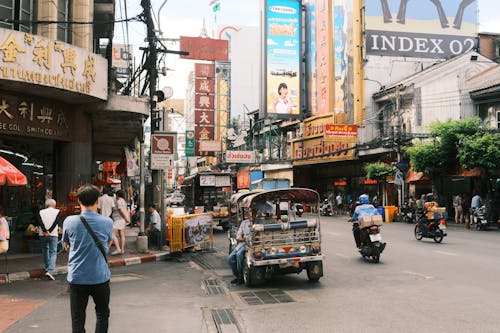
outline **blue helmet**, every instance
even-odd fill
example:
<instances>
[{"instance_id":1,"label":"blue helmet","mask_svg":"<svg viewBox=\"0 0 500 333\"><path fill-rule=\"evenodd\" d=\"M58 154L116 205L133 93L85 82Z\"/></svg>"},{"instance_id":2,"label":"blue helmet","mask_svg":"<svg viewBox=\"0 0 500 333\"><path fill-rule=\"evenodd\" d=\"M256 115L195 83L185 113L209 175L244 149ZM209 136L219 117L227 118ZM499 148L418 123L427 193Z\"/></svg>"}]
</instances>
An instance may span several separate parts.
<instances>
[{"instance_id":1,"label":"blue helmet","mask_svg":"<svg viewBox=\"0 0 500 333\"><path fill-rule=\"evenodd\" d=\"M369 204L369 196L367 194L363 194L359 196L359 203L362 204Z\"/></svg>"}]
</instances>

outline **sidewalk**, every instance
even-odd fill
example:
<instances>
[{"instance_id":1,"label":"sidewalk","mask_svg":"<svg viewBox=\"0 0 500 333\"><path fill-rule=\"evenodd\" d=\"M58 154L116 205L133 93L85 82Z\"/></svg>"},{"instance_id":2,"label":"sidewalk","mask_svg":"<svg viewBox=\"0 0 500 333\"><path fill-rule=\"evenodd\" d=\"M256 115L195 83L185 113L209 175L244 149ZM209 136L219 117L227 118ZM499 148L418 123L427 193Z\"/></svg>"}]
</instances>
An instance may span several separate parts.
<instances>
[{"instance_id":1,"label":"sidewalk","mask_svg":"<svg viewBox=\"0 0 500 333\"><path fill-rule=\"evenodd\" d=\"M42 254L25 253L21 254L7 254L7 261L3 255L0 255L0 285L9 282L31 279L45 278L45 272ZM125 233L126 243L125 250L125 254L116 256L108 255L108 262L110 267L125 266L163 260L167 258L169 251L148 250L148 253L141 253L137 252L136 239L139 230L136 226L135 228L126 228ZM56 267L54 271L53 275L67 274L67 266L68 252L60 252L57 257Z\"/></svg>"}]
</instances>

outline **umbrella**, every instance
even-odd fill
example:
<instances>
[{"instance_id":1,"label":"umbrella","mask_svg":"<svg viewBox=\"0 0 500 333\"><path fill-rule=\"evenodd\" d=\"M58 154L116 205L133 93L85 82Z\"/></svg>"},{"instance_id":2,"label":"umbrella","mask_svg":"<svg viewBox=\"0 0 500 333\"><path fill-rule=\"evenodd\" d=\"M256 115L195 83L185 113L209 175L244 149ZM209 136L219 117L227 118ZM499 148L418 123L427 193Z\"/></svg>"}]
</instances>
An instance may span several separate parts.
<instances>
[{"instance_id":1,"label":"umbrella","mask_svg":"<svg viewBox=\"0 0 500 333\"><path fill-rule=\"evenodd\" d=\"M0 185L4 185L6 184L10 186L22 186L27 184L27 180L26 176L22 173L8 161L0 156Z\"/></svg>"}]
</instances>

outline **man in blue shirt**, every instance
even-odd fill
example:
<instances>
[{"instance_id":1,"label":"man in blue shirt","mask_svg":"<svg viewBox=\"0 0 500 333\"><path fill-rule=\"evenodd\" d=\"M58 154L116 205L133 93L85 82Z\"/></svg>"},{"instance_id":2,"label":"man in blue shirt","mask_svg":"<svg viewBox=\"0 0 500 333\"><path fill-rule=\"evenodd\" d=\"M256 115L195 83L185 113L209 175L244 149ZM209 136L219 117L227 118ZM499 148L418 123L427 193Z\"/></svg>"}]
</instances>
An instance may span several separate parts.
<instances>
[{"instance_id":1,"label":"man in blue shirt","mask_svg":"<svg viewBox=\"0 0 500 333\"><path fill-rule=\"evenodd\" d=\"M373 205L369 203L369 197L366 193L359 196L359 205L355 209L353 214L351 220L355 222L360 218L364 216L370 216L377 215L377 210ZM358 223L353 223L353 234L355 241L357 247L360 248L361 244L361 231Z\"/></svg>"},{"instance_id":2,"label":"man in blue shirt","mask_svg":"<svg viewBox=\"0 0 500 333\"><path fill-rule=\"evenodd\" d=\"M480 195L476 193L472 198L471 201L471 210L474 211L476 209L481 207L482 205L482 200Z\"/></svg>"},{"instance_id":3,"label":"man in blue shirt","mask_svg":"<svg viewBox=\"0 0 500 333\"><path fill-rule=\"evenodd\" d=\"M70 295L72 326L72 332L85 332L85 316L89 295L93 298L95 304L96 318L96 332L108 332L110 289L109 284L110 272L106 259L95 242L78 215L73 215L66 218L63 225L63 240L67 249L69 250L67 279L70 285ZM109 252L109 247L113 239L113 223L111 218L103 216L97 213L99 193L99 188L89 184L81 186L76 194L82 211L81 215L85 218L89 226L94 232L105 253Z\"/></svg>"}]
</instances>

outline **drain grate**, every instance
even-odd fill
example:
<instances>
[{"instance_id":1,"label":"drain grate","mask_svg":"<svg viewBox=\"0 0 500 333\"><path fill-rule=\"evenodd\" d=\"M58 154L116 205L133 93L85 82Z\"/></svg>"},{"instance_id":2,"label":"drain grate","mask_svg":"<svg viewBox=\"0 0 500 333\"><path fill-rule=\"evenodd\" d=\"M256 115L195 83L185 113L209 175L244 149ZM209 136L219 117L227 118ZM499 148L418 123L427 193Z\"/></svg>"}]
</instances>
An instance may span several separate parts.
<instances>
[{"instance_id":1,"label":"drain grate","mask_svg":"<svg viewBox=\"0 0 500 333\"><path fill-rule=\"evenodd\" d=\"M293 298L285 292L281 290L266 290L262 291L258 291L252 292L248 291L239 293L239 296L249 305L274 304L296 302Z\"/></svg>"},{"instance_id":2,"label":"drain grate","mask_svg":"<svg viewBox=\"0 0 500 333\"><path fill-rule=\"evenodd\" d=\"M202 288L204 291L205 295L217 295L226 294L225 289L221 286L219 281L214 279L204 279L206 280L202 280Z\"/></svg>"},{"instance_id":3,"label":"drain grate","mask_svg":"<svg viewBox=\"0 0 500 333\"><path fill-rule=\"evenodd\" d=\"M237 324L236 319L232 310L233 309L212 309L211 312L212 317L216 325L218 333L239 333L240 331Z\"/></svg>"}]
</instances>

